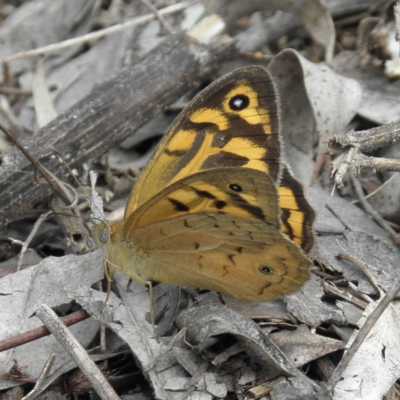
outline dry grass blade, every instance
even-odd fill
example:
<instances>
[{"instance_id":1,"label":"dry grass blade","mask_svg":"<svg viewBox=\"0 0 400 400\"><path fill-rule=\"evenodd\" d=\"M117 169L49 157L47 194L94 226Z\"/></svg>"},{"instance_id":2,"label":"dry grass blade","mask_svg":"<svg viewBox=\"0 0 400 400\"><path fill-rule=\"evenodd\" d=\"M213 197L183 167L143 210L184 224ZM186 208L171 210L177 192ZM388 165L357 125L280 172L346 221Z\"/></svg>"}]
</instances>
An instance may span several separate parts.
<instances>
[{"instance_id":1,"label":"dry grass blade","mask_svg":"<svg viewBox=\"0 0 400 400\"><path fill-rule=\"evenodd\" d=\"M2 63L7 63L21 58L37 56L56 51L78 44L82 44L97 39L99 39L107 35L118 32L129 27L140 24L143 24L157 17L153 14L149 14L144 16L136 18L130 21L85 35L81 37L71 39L58 43L39 48L34 50L18 53L6 58ZM190 2L181 2L157 11L161 15L165 15L181 11L198 1L198 0Z\"/></svg>"}]
</instances>

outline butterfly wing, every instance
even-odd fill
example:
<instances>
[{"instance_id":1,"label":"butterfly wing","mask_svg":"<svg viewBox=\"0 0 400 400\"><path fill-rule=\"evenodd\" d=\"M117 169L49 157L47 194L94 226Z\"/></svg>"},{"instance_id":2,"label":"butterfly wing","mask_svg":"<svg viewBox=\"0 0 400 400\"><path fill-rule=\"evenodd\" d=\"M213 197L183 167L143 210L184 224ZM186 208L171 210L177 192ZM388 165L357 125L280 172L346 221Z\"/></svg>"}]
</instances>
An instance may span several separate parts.
<instances>
[{"instance_id":1,"label":"butterfly wing","mask_svg":"<svg viewBox=\"0 0 400 400\"><path fill-rule=\"evenodd\" d=\"M270 176L260 171L247 168L220 168L211 170L202 171L184 178L170 185L152 198L129 216L124 224L123 233L128 237L131 230L167 219L174 218L178 216L207 211L212 212L222 212L228 214L261 220L280 230L281 226L279 215L278 197L276 187Z\"/></svg>"},{"instance_id":2,"label":"butterfly wing","mask_svg":"<svg viewBox=\"0 0 400 400\"><path fill-rule=\"evenodd\" d=\"M283 233L301 247L308 253L312 248L314 241L313 223L315 218L315 211L309 203L305 196L303 187L300 182L295 179L288 166L284 163L283 168L282 177L278 188L279 196L279 204L282 211L281 215L282 223L282 229Z\"/></svg>"},{"instance_id":3,"label":"butterfly wing","mask_svg":"<svg viewBox=\"0 0 400 400\"><path fill-rule=\"evenodd\" d=\"M280 167L281 147L279 133L278 101L275 86L268 72L263 67L253 66L239 69L228 74L215 81L194 98L182 112L165 135L132 191L125 212L125 217L129 216L134 210L171 183L202 170L225 167L247 167L267 172L276 183L280 176Z\"/></svg>"},{"instance_id":4,"label":"butterfly wing","mask_svg":"<svg viewBox=\"0 0 400 400\"><path fill-rule=\"evenodd\" d=\"M140 251L138 260L123 271L130 276L139 276L145 280L161 281L186 286L193 286L225 293L242 300L264 301L282 294L288 294L299 288L309 277L308 272L310 261L303 253L299 247L289 240L274 227L259 220L222 213L203 212L185 215L139 228L132 233L132 242Z\"/></svg>"},{"instance_id":5,"label":"butterfly wing","mask_svg":"<svg viewBox=\"0 0 400 400\"><path fill-rule=\"evenodd\" d=\"M199 172L170 185L130 215L126 222L118 222L112 234L107 250L111 262L122 272L141 282L152 280L219 291L241 299L260 301L295 291L308 277L309 260L298 246L281 233L277 189L271 177L260 171L246 168L223 168Z\"/></svg>"}]
</instances>

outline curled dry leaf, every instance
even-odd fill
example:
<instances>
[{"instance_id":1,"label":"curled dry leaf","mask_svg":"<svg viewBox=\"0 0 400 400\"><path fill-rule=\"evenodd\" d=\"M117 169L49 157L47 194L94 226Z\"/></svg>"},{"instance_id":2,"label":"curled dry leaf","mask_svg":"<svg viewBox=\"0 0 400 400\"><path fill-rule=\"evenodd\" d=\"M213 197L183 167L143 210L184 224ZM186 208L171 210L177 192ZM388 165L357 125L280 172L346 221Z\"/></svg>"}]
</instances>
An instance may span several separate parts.
<instances>
[{"instance_id":1,"label":"curled dry leaf","mask_svg":"<svg viewBox=\"0 0 400 400\"><path fill-rule=\"evenodd\" d=\"M311 63L294 50L288 49L278 54L270 64L269 69L277 85L281 100L282 114L282 131L285 147L285 158L302 182L308 184L311 178L314 165L313 156L313 147L315 143L319 143L319 154L325 154L329 139L336 133L342 131L354 116L357 111L361 97L361 88L357 82L339 75L325 65Z\"/></svg>"},{"instance_id":2,"label":"curled dry leaf","mask_svg":"<svg viewBox=\"0 0 400 400\"><path fill-rule=\"evenodd\" d=\"M313 360L318 359L323 356L343 349L346 345L342 341L311 333L309 328L304 325L300 325L294 332L288 330L270 334L271 339L273 340L291 361L297 367L303 366Z\"/></svg>"},{"instance_id":3,"label":"curled dry leaf","mask_svg":"<svg viewBox=\"0 0 400 400\"><path fill-rule=\"evenodd\" d=\"M264 335L256 323L253 321L220 304L207 304L194 307L184 311L179 314L176 320L177 324L180 328L187 328L187 336L192 343L203 343L211 339L212 337L228 333L234 335L242 344L248 355L262 367L270 378L280 375L289 376L299 376L298 370L292 366L285 356L268 337ZM308 379L303 377L308 383Z\"/></svg>"},{"instance_id":4,"label":"curled dry leaf","mask_svg":"<svg viewBox=\"0 0 400 400\"><path fill-rule=\"evenodd\" d=\"M394 82L390 81L383 75L382 70L376 68L370 65L361 68L360 64L361 60L357 52L349 51L345 51L338 54L332 61L331 66L338 73L349 78L356 80L362 89L362 97L357 113L364 118L379 125L387 124L397 120L400 113L400 104L399 100L400 80Z\"/></svg>"},{"instance_id":5,"label":"curled dry leaf","mask_svg":"<svg viewBox=\"0 0 400 400\"><path fill-rule=\"evenodd\" d=\"M396 200L400 199L400 173L396 172L383 184L375 191L366 197L368 201L372 206L384 219L400 225L400 202Z\"/></svg>"}]
</instances>

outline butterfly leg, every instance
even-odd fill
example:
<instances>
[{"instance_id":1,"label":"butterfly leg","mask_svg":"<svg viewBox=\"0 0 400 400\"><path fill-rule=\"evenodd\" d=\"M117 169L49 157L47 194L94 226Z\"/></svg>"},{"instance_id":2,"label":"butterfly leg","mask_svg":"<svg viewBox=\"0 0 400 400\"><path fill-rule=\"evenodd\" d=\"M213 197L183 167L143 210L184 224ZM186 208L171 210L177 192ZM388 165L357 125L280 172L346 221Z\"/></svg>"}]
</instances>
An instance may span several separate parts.
<instances>
[{"instance_id":1,"label":"butterfly leg","mask_svg":"<svg viewBox=\"0 0 400 400\"><path fill-rule=\"evenodd\" d=\"M152 283L151 281L146 281L146 285L148 286L149 290L150 310L150 315L153 332L155 338L158 343L160 342L160 340L156 331L154 316L153 296L153 292Z\"/></svg>"},{"instance_id":2,"label":"butterfly leg","mask_svg":"<svg viewBox=\"0 0 400 400\"><path fill-rule=\"evenodd\" d=\"M107 280L107 295L105 300L103 304L99 310L101 312L103 311L108 301L110 294L111 290L111 286L113 278L113 274L111 268L110 268L108 260L104 260L103 263L105 276Z\"/></svg>"}]
</instances>

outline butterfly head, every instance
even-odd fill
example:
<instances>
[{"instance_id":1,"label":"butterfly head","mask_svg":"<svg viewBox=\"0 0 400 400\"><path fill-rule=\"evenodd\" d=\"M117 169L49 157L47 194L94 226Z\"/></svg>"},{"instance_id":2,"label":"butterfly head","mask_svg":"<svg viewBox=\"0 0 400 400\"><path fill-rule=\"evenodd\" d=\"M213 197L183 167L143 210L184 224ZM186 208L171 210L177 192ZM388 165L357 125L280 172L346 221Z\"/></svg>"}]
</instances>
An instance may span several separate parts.
<instances>
[{"instance_id":1,"label":"butterfly head","mask_svg":"<svg viewBox=\"0 0 400 400\"><path fill-rule=\"evenodd\" d=\"M106 226L102 228L101 229L98 233L98 239L102 244L106 244L109 242L111 234L111 231L109 227L107 226Z\"/></svg>"},{"instance_id":2,"label":"butterfly head","mask_svg":"<svg viewBox=\"0 0 400 400\"><path fill-rule=\"evenodd\" d=\"M91 220L91 234L98 248L102 248L106 246L107 246L110 241L112 234L112 228L108 222L106 221Z\"/></svg>"}]
</instances>

